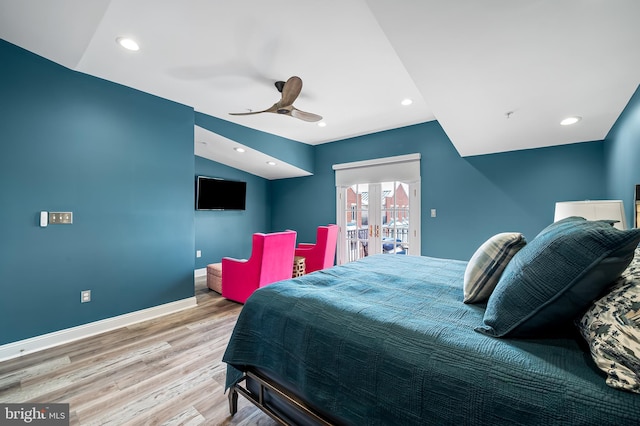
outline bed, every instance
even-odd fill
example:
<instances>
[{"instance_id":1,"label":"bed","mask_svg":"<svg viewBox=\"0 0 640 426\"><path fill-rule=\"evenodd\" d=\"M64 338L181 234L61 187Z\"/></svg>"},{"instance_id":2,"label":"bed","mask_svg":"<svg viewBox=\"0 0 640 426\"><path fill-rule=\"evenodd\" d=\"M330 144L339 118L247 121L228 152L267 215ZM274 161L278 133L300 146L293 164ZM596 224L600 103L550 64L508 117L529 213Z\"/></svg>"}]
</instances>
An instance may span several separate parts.
<instances>
[{"instance_id":1,"label":"bed","mask_svg":"<svg viewBox=\"0 0 640 426\"><path fill-rule=\"evenodd\" d=\"M637 424L640 419L640 394L610 387L606 382L607 376L594 362L588 346L575 327L554 327L552 332L524 337L493 336L479 328L486 325L487 303L463 303L462 284L470 262L418 256L377 255L261 288L250 297L240 314L223 359L228 364L227 383L231 413L235 413L238 394L245 396L282 424L420 425L429 424L473 424L510 425L527 424L616 425ZM640 234L625 240L625 250L632 253L613 273L618 277L632 259ZM528 259L524 256L511 259L509 265ZM507 266L503 275L513 274Z\"/></svg>"}]
</instances>

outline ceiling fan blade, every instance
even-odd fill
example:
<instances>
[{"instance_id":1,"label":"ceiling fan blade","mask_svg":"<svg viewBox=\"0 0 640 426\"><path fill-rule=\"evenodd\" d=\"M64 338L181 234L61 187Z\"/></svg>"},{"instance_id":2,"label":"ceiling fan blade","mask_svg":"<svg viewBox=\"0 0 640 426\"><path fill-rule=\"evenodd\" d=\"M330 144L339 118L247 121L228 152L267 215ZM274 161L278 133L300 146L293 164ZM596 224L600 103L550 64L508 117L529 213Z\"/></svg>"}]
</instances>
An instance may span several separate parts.
<instances>
[{"instance_id":1,"label":"ceiling fan blade","mask_svg":"<svg viewBox=\"0 0 640 426\"><path fill-rule=\"evenodd\" d=\"M241 116L244 115L251 115L269 112L275 113L278 112L277 104L275 104L269 108L265 110L258 111L254 111L238 113L228 113L231 115Z\"/></svg>"},{"instance_id":2,"label":"ceiling fan blade","mask_svg":"<svg viewBox=\"0 0 640 426\"><path fill-rule=\"evenodd\" d=\"M282 96L278 106L283 107L291 106L299 95L301 91L302 87L302 80L296 76L291 76L284 85L282 92Z\"/></svg>"},{"instance_id":3,"label":"ceiling fan blade","mask_svg":"<svg viewBox=\"0 0 640 426\"><path fill-rule=\"evenodd\" d=\"M290 114L293 117L309 122L316 122L322 120L323 117L319 115L299 110L294 107L293 107Z\"/></svg>"},{"instance_id":4,"label":"ceiling fan blade","mask_svg":"<svg viewBox=\"0 0 640 426\"><path fill-rule=\"evenodd\" d=\"M262 113L267 111L251 111L253 112L235 113L229 113L229 115L240 116L248 115L252 115Z\"/></svg>"}]
</instances>

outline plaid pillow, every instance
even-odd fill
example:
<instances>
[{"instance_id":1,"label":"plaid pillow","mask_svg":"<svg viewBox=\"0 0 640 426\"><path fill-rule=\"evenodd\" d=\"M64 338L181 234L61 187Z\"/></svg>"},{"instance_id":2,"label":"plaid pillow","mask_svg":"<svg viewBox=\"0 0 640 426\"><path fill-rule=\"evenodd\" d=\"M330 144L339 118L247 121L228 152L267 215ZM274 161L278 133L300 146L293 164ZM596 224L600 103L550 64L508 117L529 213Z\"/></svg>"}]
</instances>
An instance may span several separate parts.
<instances>
[{"instance_id":1,"label":"plaid pillow","mask_svg":"<svg viewBox=\"0 0 640 426\"><path fill-rule=\"evenodd\" d=\"M504 269L511 259L527 242L521 233L509 232L495 235L488 240L479 247L471 258L467 266L464 277L464 303L476 303L486 301L490 296L499 280Z\"/></svg>"}]
</instances>

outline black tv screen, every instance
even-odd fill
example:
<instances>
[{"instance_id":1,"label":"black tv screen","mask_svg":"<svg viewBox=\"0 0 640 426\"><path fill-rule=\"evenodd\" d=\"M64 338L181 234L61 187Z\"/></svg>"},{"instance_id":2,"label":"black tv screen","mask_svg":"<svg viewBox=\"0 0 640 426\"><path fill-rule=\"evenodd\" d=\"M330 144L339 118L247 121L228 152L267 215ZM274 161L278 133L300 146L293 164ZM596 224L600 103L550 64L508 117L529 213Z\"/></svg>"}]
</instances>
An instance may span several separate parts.
<instances>
[{"instance_id":1,"label":"black tv screen","mask_svg":"<svg viewBox=\"0 0 640 426\"><path fill-rule=\"evenodd\" d=\"M196 210L245 210L246 194L246 182L229 180L203 176L197 176L196 183Z\"/></svg>"}]
</instances>

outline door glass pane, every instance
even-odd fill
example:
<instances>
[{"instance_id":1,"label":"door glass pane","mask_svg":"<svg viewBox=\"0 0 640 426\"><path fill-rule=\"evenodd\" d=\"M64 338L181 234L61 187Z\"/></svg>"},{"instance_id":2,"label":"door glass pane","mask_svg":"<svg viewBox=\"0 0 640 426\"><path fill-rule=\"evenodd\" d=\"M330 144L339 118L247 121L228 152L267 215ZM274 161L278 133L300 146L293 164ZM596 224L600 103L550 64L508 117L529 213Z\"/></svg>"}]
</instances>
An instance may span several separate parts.
<instances>
[{"instance_id":1,"label":"door glass pane","mask_svg":"<svg viewBox=\"0 0 640 426\"><path fill-rule=\"evenodd\" d=\"M346 217L346 247L348 255L348 261L356 260L363 257L368 256L369 197L368 184L357 184L351 186L346 189L346 195L344 198L346 203L345 207Z\"/></svg>"},{"instance_id":2,"label":"door glass pane","mask_svg":"<svg viewBox=\"0 0 640 426\"><path fill-rule=\"evenodd\" d=\"M382 240L382 252L386 254L409 254L409 240L408 236L409 226L409 185L403 182L394 181L381 183L381 194L382 230L381 234Z\"/></svg>"},{"instance_id":3,"label":"door glass pane","mask_svg":"<svg viewBox=\"0 0 640 426\"><path fill-rule=\"evenodd\" d=\"M417 184L400 181L390 181L382 183L361 184L339 187L339 221L345 232L340 232L339 251L339 263L341 264L379 253L397 255L420 254L419 232L410 227L410 211L418 217L417 222L413 226L419 225L419 211L414 211L410 204L420 205L418 201L410 201L410 194L416 197L417 192L413 189Z\"/></svg>"}]
</instances>

